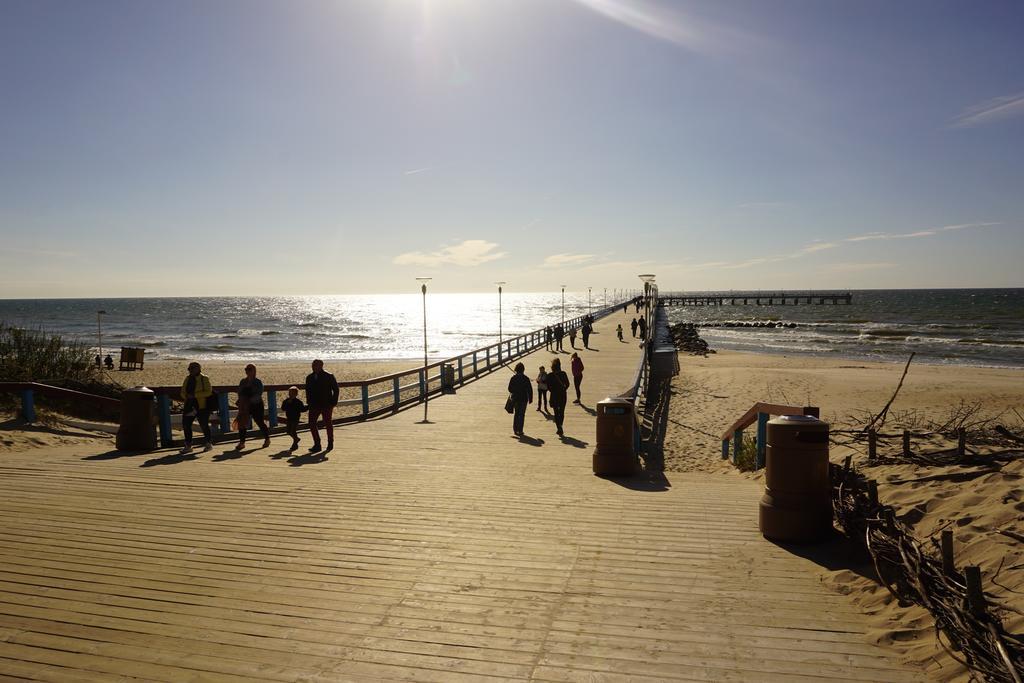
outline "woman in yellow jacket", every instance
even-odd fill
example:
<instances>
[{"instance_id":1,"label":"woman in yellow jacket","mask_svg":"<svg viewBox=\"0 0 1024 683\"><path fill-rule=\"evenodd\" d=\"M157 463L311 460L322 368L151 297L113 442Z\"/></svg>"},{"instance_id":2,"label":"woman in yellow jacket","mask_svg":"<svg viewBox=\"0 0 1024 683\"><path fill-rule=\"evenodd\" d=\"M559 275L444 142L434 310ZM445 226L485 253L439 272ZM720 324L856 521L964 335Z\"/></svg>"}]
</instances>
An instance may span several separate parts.
<instances>
[{"instance_id":1,"label":"woman in yellow jacket","mask_svg":"<svg viewBox=\"0 0 1024 683\"><path fill-rule=\"evenodd\" d=\"M212 406L208 405L213 394L212 386L209 378L201 372L201 365L197 362L191 362L188 367L188 375L182 384L181 397L184 402L182 417L182 423L185 439L185 444L181 450L182 455L192 452L192 442L193 438L192 425L197 418L204 437L203 452L212 450L211 433L209 423L209 419Z\"/></svg>"}]
</instances>

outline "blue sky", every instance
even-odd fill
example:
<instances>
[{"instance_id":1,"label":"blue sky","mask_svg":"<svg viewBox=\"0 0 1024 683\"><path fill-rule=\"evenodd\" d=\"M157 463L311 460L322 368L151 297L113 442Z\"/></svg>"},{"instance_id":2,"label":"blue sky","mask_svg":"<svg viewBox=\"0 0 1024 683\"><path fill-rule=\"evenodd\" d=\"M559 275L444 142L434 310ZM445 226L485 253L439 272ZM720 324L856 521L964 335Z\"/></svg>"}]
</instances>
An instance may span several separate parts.
<instances>
[{"instance_id":1,"label":"blue sky","mask_svg":"<svg viewBox=\"0 0 1024 683\"><path fill-rule=\"evenodd\" d=\"M655 272L662 289L1024 286L1024 3L1010 2L760 0L709 2L633 0L341 0L99 1L1 0L0 5L0 297L338 293L415 291L417 275L431 275L438 291L487 291L497 279L520 291L636 287L639 272Z\"/></svg>"}]
</instances>

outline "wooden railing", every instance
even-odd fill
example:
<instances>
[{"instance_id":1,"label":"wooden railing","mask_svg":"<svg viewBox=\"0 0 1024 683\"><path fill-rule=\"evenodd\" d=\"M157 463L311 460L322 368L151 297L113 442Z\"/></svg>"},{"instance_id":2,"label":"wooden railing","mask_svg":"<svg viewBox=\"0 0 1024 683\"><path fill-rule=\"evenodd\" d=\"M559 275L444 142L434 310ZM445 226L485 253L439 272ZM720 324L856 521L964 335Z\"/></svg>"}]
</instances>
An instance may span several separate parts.
<instances>
[{"instance_id":1,"label":"wooden railing","mask_svg":"<svg viewBox=\"0 0 1024 683\"><path fill-rule=\"evenodd\" d=\"M772 415L807 415L819 418L819 408L811 406L800 407L759 402L754 404L746 413L732 424L722 435L722 459L728 459L730 451L730 440L732 444L732 461L735 465L742 447L743 429L757 422L756 441L757 452L756 465L756 470L765 466L765 445L767 424Z\"/></svg>"},{"instance_id":2,"label":"wooden railing","mask_svg":"<svg viewBox=\"0 0 1024 683\"><path fill-rule=\"evenodd\" d=\"M20 395L22 408L21 415L26 422L30 424L36 422L35 398L37 394L70 400L94 405L102 410L116 414L120 408L120 401L116 399L34 382L0 382L0 393L14 393Z\"/></svg>"},{"instance_id":3,"label":"wooden railing","mask_svg":"<svg viewBox=\"0 0 1024 683\"><path fill-rule=\"evenodd\" d=\"M421 367L365 380L339 382L340 399L333 418L334 423L356 422L392 414L407 406L418 403L470 382L546 345L545 328L536 330ZM162 446L173 446L172 421L172 402L180 398L181 386L163 386L152 388L157 395L157 408L160 442ZM218 385L213 388L219 401L214 420L221 435L230 434L232 413L230 396L237 393L238 385ZM274 430L278 425L278 391L285 391L292 386L304 389L303 383L265 385L269 426ZM590 313L595 321L623 307L624 301ZM582 327L586 314L565 321L564 332ZM444 381L445 367L452 384Z\"/></svg>"}]
</instances>

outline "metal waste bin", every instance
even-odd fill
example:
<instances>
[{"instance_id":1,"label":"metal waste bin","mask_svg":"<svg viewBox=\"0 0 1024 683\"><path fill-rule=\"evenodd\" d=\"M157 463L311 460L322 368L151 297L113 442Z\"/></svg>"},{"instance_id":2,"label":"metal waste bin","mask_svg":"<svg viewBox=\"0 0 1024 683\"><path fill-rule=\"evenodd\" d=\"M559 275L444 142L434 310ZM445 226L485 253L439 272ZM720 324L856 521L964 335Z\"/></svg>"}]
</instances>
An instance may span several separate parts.
<instances>
[{"instance_id":1,"label":"metal waste bin","mask_svg":"<svg viewBox=\"0 0 1024 683\"><path fill-rule=\"evenodd\" d=\"M807 542L820 539L832 531L832 510L828 452L829 424L804 414L778 417L767 423L766 446L766 491L760 503L759 526L761 532L766 538L778 541Z\"/></svg>"},{"instance_id":2,"label":"metal waste bin","mask_svg":"<svg viewBox=\"0 0 1024 683\"><path fill-rule=\"evenodd\" d=\"M116 446L118 450L131 451L147 451L156 449L157 445L156 424L156 393L144 386L139 386L123 391L121 399L120 424L116 437Z\"/></svg>"},{"instance_id":3,"label":"metal waste bin","mask_svg":"<svg viewBox=\"0 0 1024 683\"><path fill-rule=\"evenodd\" d=\"M452 364L444 363L441 366L440 378L441 376L441 386L442 394L456 394L455 383L455 369Z\"/></svg>"},{"instance_id":4,"label":"metal waste bin","mask_svg":"<svg viewBox=\"0 0 1024 683\"><path fill-rule=\"evenodd\" d=\"M597 403L596 428L596 447L593 453L593 470L595 474L603 476L627 476L637 473L638 463L634 445L634 432L635 428L634 407L630 400L619 398L607 398Z\"/></svg>"}]
</instances>

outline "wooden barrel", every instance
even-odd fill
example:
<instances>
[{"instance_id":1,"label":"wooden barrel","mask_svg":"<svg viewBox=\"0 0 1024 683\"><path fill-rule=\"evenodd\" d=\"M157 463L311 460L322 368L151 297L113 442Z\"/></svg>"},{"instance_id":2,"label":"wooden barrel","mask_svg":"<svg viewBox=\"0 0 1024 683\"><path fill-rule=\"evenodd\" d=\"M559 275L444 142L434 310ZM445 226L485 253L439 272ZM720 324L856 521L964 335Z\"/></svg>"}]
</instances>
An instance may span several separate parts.
<instances>
[{"instance_id":1,"label":"wooden barrel","mask_svg":"<svg viewBox=\"0 0 1024 683\"><path fill-rule=\"evenodd\" d=\"M828 465L829 425L811 416L796 415L778 417L768 422L766 444L766 491L760 503L759 528L763 535L770 540L793 542L810 542L827 536L832 530L832 511Z\"/></svg>"}]
</instances>

